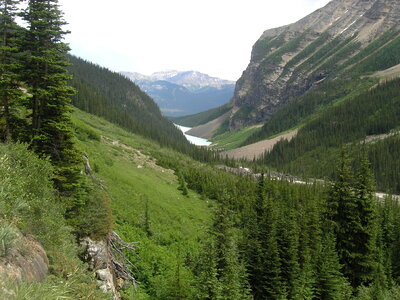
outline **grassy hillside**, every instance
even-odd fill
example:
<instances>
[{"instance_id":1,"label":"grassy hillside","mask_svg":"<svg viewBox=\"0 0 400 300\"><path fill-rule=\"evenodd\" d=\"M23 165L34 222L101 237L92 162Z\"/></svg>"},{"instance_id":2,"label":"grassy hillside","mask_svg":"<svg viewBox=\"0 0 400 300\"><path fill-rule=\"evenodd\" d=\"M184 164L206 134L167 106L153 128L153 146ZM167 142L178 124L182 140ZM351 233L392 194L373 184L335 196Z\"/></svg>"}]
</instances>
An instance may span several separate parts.
<instances>
[{"instance_id":1,"label":"grassy hillside","mask_svg":"<svg viewBox=\"0 0 400 300\"><path fill-rule=\"evenodd\" d=\"M182 275L182 287L190 300L194 292L193 276L185 261L189 257L197 255L201 245L199 241L206 232L206 228L210 225L212 201L205 199L193 192L189 192L189 196L184 196L178 188L178 180L173 171L158 166L154 157L166 157L170 156L179 157L182 162L193 163L189 158L167 149L160 149L157 144L134 134L128 132L104 120L77 110L73 115L73 119L78 135L80 149L88 155L95 176L102 181L112 199L112 207L115 218L115 230L126 240L130 242L140 241L137 253L131 254L130 258L135 266L134 272L140 284L138 299L167 299L174 292L175 276L178 268Z\"/></svg>"}]
</instances>

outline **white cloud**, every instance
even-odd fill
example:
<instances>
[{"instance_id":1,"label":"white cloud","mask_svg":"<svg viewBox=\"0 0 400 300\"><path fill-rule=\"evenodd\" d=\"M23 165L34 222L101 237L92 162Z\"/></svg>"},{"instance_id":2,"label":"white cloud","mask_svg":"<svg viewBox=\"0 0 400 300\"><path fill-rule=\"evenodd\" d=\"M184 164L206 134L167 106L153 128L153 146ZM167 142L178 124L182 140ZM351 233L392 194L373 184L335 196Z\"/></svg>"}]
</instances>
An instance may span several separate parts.
<instances>
[{"instance_id":1,"label":"white cloud","mask_svg":"<svg viewBox=\"0 0 400 300\"><path fill-rule=\"evenodd\" d=\"M195 70L228 79L237 79L248 64L252 46L264 30L293 22L327 3L328 0L228 0L119 0L110 1L100 0L60 0L71 33L67 38L74 54L116 71L134 71L146 74L166 69Z\"/></svg>"}]
</instances>

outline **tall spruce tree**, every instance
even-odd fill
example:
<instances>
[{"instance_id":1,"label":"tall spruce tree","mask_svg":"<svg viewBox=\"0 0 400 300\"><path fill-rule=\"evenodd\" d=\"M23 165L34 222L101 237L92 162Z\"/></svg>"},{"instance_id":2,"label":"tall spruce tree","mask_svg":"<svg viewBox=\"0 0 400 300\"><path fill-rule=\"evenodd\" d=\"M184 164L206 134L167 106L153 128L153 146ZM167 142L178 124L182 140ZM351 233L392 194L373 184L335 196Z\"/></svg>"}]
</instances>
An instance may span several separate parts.
<instances>
[{"instance_id":1,"label":"tall spruce tree","mask_svg":"<svg viewBox=\"0 0 400 300\"><path fill-rule=\"evenodd\" d=\"M374 202L374 196L375 186L373 178L373 174L370 168L370 163L365 152L363 151L360 166L355 185L355 194L359 221L358 232L355 232L357 253L354 257L354 261L353 274L355 282L358 285L362 284L366 285L372 282L373 277L381 277L378 273L382 266L379 266L380 262L378 258L380 256L377 244L377 237L378 233L377 222L377 215L376 206Z\"/></svg>"},{"instance_id":2,"label":"tall spruce tree","mask_svg":"<svg viewBox=\"0 0 400 300\"><path fill-rule=\"evenodd\" d=\"M247 233L248 239L247 245L248 251L247 259L248 261L249 282L255 299L260 299L264 297L263 286L264 281L263 276L264 271L262 266L263 256L262 241L265 237L263 234L263 218L265 207L266 198L265 187L265 179L263 173L258 180L257 190L255 204L252 208L251 215L248 216L250 225Z\"/></svg>"},{"instance_id":3,"label":"tall spruce tree","mask_svg":"<svg viewBox=\"0 0 400 300\"><path fill-rule=\"evenodd\" d=\"M24 47L27 52L24 68L24 80L29 87L28 91L31 96L26 107L31 111L31 129L26 139L31 143L31 148L40 155L49 157L55 168L54 182L61 195L68 197L73 196L79 190L81 158L74 145L72 128L70 118L70 98L75 91L67 84L70 77L65 69L68 65L66 55L69 49L62 39L67 32L61 28L66 24L63 20L61 11L59 9L57 0L29 0L27 9L24 13L24 18L28 25L26 33ZM69 202L70 209L80 203ZM74 197L75 201L79 201L79 197Z\"/></svg>"},{"instance_id":4,"label":"tall spruce tree","mask_svg":"<svg viewBox=\"0 0 400 300\"><path fill-rule=\"evenodd\" d=\"M336 251L336 244L334 234L327 229L327 232L323 236L323 240L318 255L318 259L316 265L316 295L318 299L329 300L344 299L343 295L346 288L346 280L340 271L341 267L339 263L339 258Z\"/></svg>"},{"instance_id":5,"label":"tall spruce tree","mask_svg":"<svg viewBox=\"0 0 400 300\"><path fill-rule=\"evenodd\" d=\"M279 214L277 203L275 199L279 198L279 192L274 182L270 181L267 187L263 214L259 224L261 252L261 266L262 274L261 281L261 286L259 290L261 293L257 295L256 299L280 299L284 298L284 289L283 280L281 276L281 269L280 250L278 240L278 212Z\"/></svg>"},{"instance_id":6,"label":"tall spruce tree","mask_svg":"<svg viewBox=\"0 0 400 300\"><path fill-rule=\"evenodd\" d=\"M278 224L278 240L280 261L281 277L282 285L288 298L293 299L298 289L300 270L298 252L299 243L298 238L299 235L294 210L293 208L282 208Z\"/></svg>"},{"instance_id":7,"label":"tall spruce tree","mask_svg":"<svg viewBox=\"0 0 400 300\"><path fill-rule=\"evenodd\" d=\"M372 278L375 267L377 267L374 261L376 246L376 239L375 216L373 202L373 193L372 174L369 168L369 163L365 157L362 161L359 174L357 178L354 177L349 158L345 151L342 151L338 170L337 180L332 185L328 199L328 210L327 208L328 219L332 222L334 231L336 236L337 249L341 265L343 266L342 272L348 279L353 288L355 288L363 284L368 285L372 282Z\"/></svg>"},{"instance_id":8,"label":"tall spruce tree","mask_svg":"<svg viewBox=\"0 0 400 300\"><path fill-rule=\"evenodd\" d=\"M332 223L336 241L336 247L339 257L340 262L343 267L343 272L349 279L352 273L351 267L355 245L353 233L354 226L358 223L356 210L356 206L353 187L354 179L348 155L344 150L342 150L339 163L337 170L337 177L330 190L327 205L327 217Z\"/></svg>"},{"instance_id":9,"label":"tall spruce tree","mask_svg":"<svg viewBox=\"0 0 400 300\"><path fill-rule=\"evenodd\" d=\"M18 12L17 5L20 1L12 0L0 0L0 141L4 141L10 138L13 134L16 124L16 115L17 107L20 106L23 93L22 93L19 73L21 68L19 43L21 35L21 30L15 22L15 18Z\"/></svg>"},{"instance_id":10,"label":"tall spruce tree","mask_svg":"<svg viewBox=\"0 0 400 300\"><path fill-rule=\"evenodd\" d=\"M209 236L211 237L205 242L200 256L198 262L196 269L198 281L197 282L199 291L196 299L209 300L216 299L220 299L221 289L221 284L218 279L217 258L215 242L213 236Z\"/></svg>"},{"instance_id":11,"label":"tall spruce tree","mask_svg":"<svg viewBox=\"0 0 400 300\"><path fill-rule=\"evenodd\" d=\"M230 300L241 299L250 299L250 290L247 279L247 273L242 260L239 254L239 250L237 246L238 242L237 234L235 228L233 227L232 212L229 208L229 204L232 200L226 191L223 191L219 198L220 202L215 213L215 217L212 229L215 240L215 246L217 277L220 284L220 294L218 299Z\"/></svg>"}]
</instances>

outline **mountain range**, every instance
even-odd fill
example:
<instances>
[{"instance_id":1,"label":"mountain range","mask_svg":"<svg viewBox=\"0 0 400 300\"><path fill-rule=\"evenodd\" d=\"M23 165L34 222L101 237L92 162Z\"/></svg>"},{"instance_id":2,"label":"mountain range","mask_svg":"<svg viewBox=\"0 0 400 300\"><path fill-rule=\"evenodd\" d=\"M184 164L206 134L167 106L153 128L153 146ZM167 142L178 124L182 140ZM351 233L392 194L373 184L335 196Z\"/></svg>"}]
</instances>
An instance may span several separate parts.
<instances>
[{"instance_id":1,"label":"mountain range","mask_svg":"<svg viewBox=\"0 0 400 300\"><path fill-rule=\"evenodd\" d=\"M144 91L153 98L160 108L164 115L169 116L182 116L196 113L220 106L227 103L233 96L235 83L231 81L209 76L209 75L194 71L182 71L169 70L171 71L157 72L149 76L133 72L119 72L134 82Z\"/></svg>"}]
</instances>

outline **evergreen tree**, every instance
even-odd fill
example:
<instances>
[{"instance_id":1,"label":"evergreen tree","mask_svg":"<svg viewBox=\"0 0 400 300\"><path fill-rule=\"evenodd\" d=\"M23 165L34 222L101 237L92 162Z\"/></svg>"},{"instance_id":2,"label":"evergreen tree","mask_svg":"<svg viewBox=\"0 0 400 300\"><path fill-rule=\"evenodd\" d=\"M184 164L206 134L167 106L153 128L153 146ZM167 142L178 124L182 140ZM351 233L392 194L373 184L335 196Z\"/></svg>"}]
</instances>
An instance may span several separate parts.
<instances>
[{"instance_id":1,"label":"evergreen tree","mask_svg":"<svg viewBox=\"0 0 400 300\"><path fill-rule=\"evenodd\" d=\"M323 237L323 239L319 253L318 258L316 265L316 295L318 299L325 300L330 300L343 299L342 294L343 290L345 286L345 279L340 271L341 267L339 263L339 258L336 251L336 243L333 232L326 232Z\"/></svg>"},{"instance_id":2,"label":"evergreen tree","mask_svg":"<svg viewBox=\"0 0 400 300\"><path fill-rule=\"evenodd\" d=\"M355 189L356 211L358 215L358 225L355 229L353 237L355 241L356 252L354 253L352 265L352 281L354 287L362 284L367 285L372 282L374 273L379 272L382 266L378 266L379 262L379 255L377 247L377 227L376 210L374 202L374 188L373 175L365 152L363 152L360 169L358 173L357 180L355 184Z\"/></svg>"},{"instance_id":3,"label":"evergreen tree","mask_svg":"<svg viewBox=\"0 0 400 300\"><path fill-rule=\"evenodd\" d=\"M264 210L261 221L259 225L260 235L261 254L262 284L260 288L261 292L256 299L279 299L284 298L284 289L281 274L281 269L280 250L278 240L278 207L274 201L278 196L278 192L274 182L269 182L267 193L265 200Z\"/></svg>"},{"instance_id":4,"label":"evergreen tree","mask_svg":"<svg viewBox=\"0 0 400 300\"><path fill-rule=\"evenodd\" d=\"M352 230L357 223L357 218L356 205L352 185L354 181L349 158L346 152L342 150L337 173L337 178L330 190L327 205L327 217L332 223L337 245L336 247L339 255L340 262L343 267L343 271L346 276L350 277L352 273L351 266L352 262L352 258L355 248L354 238Z\"/></svg>"},{"instance_id":5,"label":"evergreen tree","mask_svg":"<svg viewBox=\"0 0 400 300\"><path fill-rule=\"evenodd\" d=\"M374 258L376 247L376 238L375 217L373 202L373 193L372 174L369 168L369 164L366 158L363 158L357 180L354 179L348 155L342 150L337 179L332 186L330 192L327 211L328 219L332 222L334 231L336 236L337 249L340 261L343 267L343 274L348 278L351 285L355 288L363 284L367 285L371 283L375 265Z\"/></svg>"},{"instance_id":6,"label":"evergreen tree","mask_svg":"<svg viewBox=\"0 0 400 300\"><path fill-rule=\"evenodd\" d=\"M249 282L255 299L262 299L264 294L263 288L264 280L264 271L262 263L263 259L262 239L265 238L262 227L264 222L263 218L265 209L266 196L265 189L265 179L263 173L258 180L255 205L252 208L252 214L248 216L250 225L248 232L248 240L247 244L248 250L247 258L248 262Z\"/></svg>"},{"instance_id":7,"label":"evergreen tree","mask_svg":"<svg viewBox=\"0 0 400 300\"><path fill-rule=\"evenodd\" d=\"M15 136L17 117L17 108L21 105L22 93L19 73L21 68L19 43L21 34L21 29L15 24L15 18L18 12L17 5L20 1L12 0L1 0L0 3L0 142L8 139L13 135Z\"/></svg>"},{"instance_id":8,"label":"evergreen tree","mask_svg":"<svg viewBox=\"0 0 400 300\"><path fill-rule=\"evenodd\" d=\"M282 285L288 298L293 299L298 289L298 283L300 270L299 265L298 248L299 244L298 239L299 234L298 233L296 221L294 214L294 210L291 208L284 208L280 217L278 233L278 240L280 261L281 277Z\"/></svg>"},{"instance_id":9,"label":"evergreen tree","mask_svg":"<svg viewBox=\"0 0 400 300\"><path fill-rule=\"evenodd\" d=\"M215 237L216 255L216 264L218 275L217 275L220 285L220 299L232 300L237 299L249 299L249 289L247 281L247 274L237 246L237 235L232 223L232 212L229 208L230 199L227 192L223 191L220 197L220 202L216 211L213 227L213 233Z\"/></svg>"},{"instance_id":10,"label":"evergreen tree","mask_svg":"<svg viewBox=\"0 0 400 300\"><path fill-rule=\"evenodd\" d=\"M199 283L197 299L207 300L220 299L221 285L218 279L217 260L216 250L215 246L215 242L213 238L210 238L205 244L202 250L200 258L196 270L198 273L196 274L198 279L197 282Z\"/></svg>"},{"instance_id":11,"label":"evergreen tree","mask_svg":"<svg viewBox=\"0 0 400 300\"><path fill-rule=\"evenodd\" d=\"M184 176L180 170L177 171L178 182L179 186L178 187L178 191L179 189L182 193L182 195L186 196L188 195L188 191Z\"/></svg>"},{"instance_id":12,"label":"evergreen tree","mask_svg":"<svg viewBox=\"0 0 400 300\"><path fill-rule=\"evenodd\" d=\"M181 253L181 246L179 243L177 253L175 270L174 274L170 278L170 283L168 284L167 291L168 296L164 297L167 299L181 300L186 299L193 299L192 282L190 281L191 275L187 270L184 265Z\"/></svg>"},{"instance_id":13,"label":"evergreen tree","mask_svg":"<svg viewBox=\"0 0 400 300\"><path fill-rule=\"evenodd\" d=\"M316 278L315 280L314 264L311 259L311 255L306 252L303 256L302 263L302 268L300 272L299 271L299 276L297 280L297 286L293 293L293 299L313 299L315 292L315 284Z\"/></svg>"},{"instance_id":14,"label":"evergreen tree","mask_svg":"<svg viewBox=\"0 0 400 300\"><path fill-rule=\"evenodd\" d=\"M264 241L262 246L263 248L262 267L264 271L263 278L262 294L263 296L256 299L280 299L284 298L284 293L280 269L281 265L279 253L279 247L277 239L276 223L272 223L269 232Z\"/></svg>"},{"instance_id":15,"label":"evergreen tree","mask_svg":"<svg viewBox=\"0 0 400 300\"><path fill-rule=\"evenodd\" d=\"M66 70L68 46L62 41L66 32L61 29L65 23L62 18L62 14L58 7L58 0L29 0L28 7L24 13L24 18L28 25L26 33L24 47L27 52L24 68L24 80L28 86L28 91L31 96L26 107L31 111L31 129L26 139L31 143L31 148L40 155L49 157L55 168L54 182L57 188L63 196L70 197L78 191L80 186L80 168L81 158L75 147L69 112L71 111L70 98L75 91L67 83L70 78ZM68 203L70 209L81 203ZM79 202L79 197L73 198Z\"/></svg>"}]
</instances>

